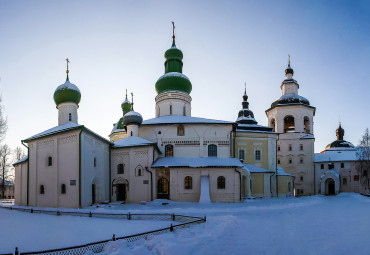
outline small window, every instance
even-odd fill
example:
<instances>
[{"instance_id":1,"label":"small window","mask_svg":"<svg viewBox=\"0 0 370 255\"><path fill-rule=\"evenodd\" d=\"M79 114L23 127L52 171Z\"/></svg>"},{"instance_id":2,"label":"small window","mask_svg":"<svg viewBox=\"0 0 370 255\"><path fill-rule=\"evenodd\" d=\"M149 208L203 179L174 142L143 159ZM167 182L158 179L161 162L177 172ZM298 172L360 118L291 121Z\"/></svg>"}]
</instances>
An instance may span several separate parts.
<instances>
[{"instance_id":1,"label":"small window","mask_svg":"<svg viewBox=\"0 0 370 255\"><path fill-rule=\"evenodd\" d=\"M368 174L367 170L364 170L363 172L363 176L366 177L368 176Z\"/></svg>"},{"instance_id":2,"label":"small window","mask_svg":"<svg viewBox=\"0 0 370 255\"><path fill-rule=\"evenodd\" d=\"M170 105L170 115L172 115L172 105Z\"/></svg>"},{"instance_id":3,"label":"small window","mask_svg":"<svg viewBox=\"0 0 370 255\"><path fill-rule=\"evenodd\" d=\"M255 159L256 161L260 161L261 159L261 150L255 150Z\"/></svg>"},{"instance_id":4,"label":"small window","mask_svg":"<svg viewBox=\"0 0 370 255\"><path fill-rule=\"evenodd\" d=\"M288 192L291 192L291 186L292 186L290 181L289 183L288 181Z\"/></svg>"},{"instance_id":5,"label":"small window","mask_svg":"<svg viewBox=\"0 0 370 255\"><path fill-rule=\"evenodd\" d=\"M135 171L135 175L138 176L143 176L144 174L143 173L144 171L142 170L144 170L142 166L140 166L140 165L136 167Z\"/></svg>"},{"instance_id":6,"label":"small window","mask_svg":"<svg viewBox=\"0 0 370 255\"><path fill-rule=\"evenodd\" d=\"M117 174L124 174L124 164L118 164L117 167Z\"/></svg>"},{"instance_id":7,"label":"small window","mask_svg":"<svg viewBox=\"0 0 370 255\"><path fill-rule=\"evenodd\" d=\"M165 148L165 156L168 157L173 157L173 145L169 144L170 145L166 145Z\"/></svg>"},{"instance_id":8,"label":"small window","mask_svg":"<svg viewBox=\"0 0 370 255\"><path fill-rule=\"evenodd\" d=\"M359 175L355 175L353 179L355 180L353 181L359 181Z\"/></svg>"},{"instance_id":9,"label":"small window","mask_svg":"<svg viewBox=\"0 0 370 255\"><path fill-rule=\"evenodd\" d=\"M347 178L343 178L342 183L343 181L343 185L346 185L347 183Z\"/></svg>"},{"instance_id":10,"label":"small window","mask_svg":"<svg viewBox=\"0 0 370 255\"><path fill-rule=\"evenodd\" d=\"M302 188L300 193L301 195L304 194L304 190Z\"/></svg>"},{"instance_id":11,"label":"small window","mask_svg":"<svg viewBox=\"0 0 370 255\"><path fill-rule=\"evenodd\" d=\"M328 168L329 170L334 169L334 164L333 163L329 163L328 166Z\"/></svg>"},{"instance_id":12,"label":"small window","mask_svg":"<svg viewBox=\"0 0 370 255\"><path fill-rule=\"evenodd\" d=\"M48 158L48 164L47 162L48 166L52 166L52 158L50 155Z\"/></svg>"},{"instance_id":13,"label":"small window","mask_svg":"<svg viewBox=\"0 0 370 255\"><path fill-rule=\"evenodd\" d=\"M69 121L72 121L72 115L73 114L69 113Z\"/></svg>"},{"instance_id":14,"label":"small window","mask_svg":"<svg viewBox=\"0 0 370 255\"><path fill-rule=\"evenodd\" d=\"M293 145L289 144L289 151L292 151L292 146Z\"/></svg>"},{"instance_id":15,"label":"small window","mask_svg":"<svg viewBox=\"0 0 370 255\"><path fill-rule=\"evenodd\" d=\"M208 156L211 157L217 157L217 146L215 144L211 144L209 145L208 146Z\"/></svg>"},{"instance_id":16,"label":"small window","mask_svg":"<svg viewBox=\"0 0 370 255\"><path fill-rule=\"evenodd\" d=\"M45 190L44 185L40 185L40 194L45 194Z\"/></svg>"},{"instance_id":17,"label":"small window","mask_svg":"<svg viewBox=\"0 0 370 255\"><path fill-rule=\"evenodd\" d=\"M278 160L277 158L277 164L280 164L281 163L279 158Z\"/></svg>"},{"instance_id":18,"label":"small window","mask_svg":"<svg viewBox=\"0 0 370 255\"><path fill-rule=\"evenodd\" d=\"M183 116L186 116L186 108L187 107L183 106Z\"/></svg>"},{"instance_id":19,"label":"small window","mask_svg":"<svg viewBox=\"0 0 370 255\"><path fill-rule=\"evenodd\" d=\"M133 136L133 131L130 131L130 136Z\"/></svg>"},{"instance_id":20,"label":"small window","mask_svg":"<svg viewBox=\"0 0 370 255\"><path fill-rule=\"evenodd\" d=\"M289 158L289 164L292 164L292 158Z\"/></svg>"},{"instance_id":21,"label":"small window","mask_svg":"<svg viewBox=\"0 0 370 255\"><path fill-rule=\"evenodd\" d=\"M66 186L67 185L63 184L61 186L61 194L66 194Z\"/></svg>"},{"instance_id":22,"label":"small window","mask_svg":"<svg viewBox=\"0 0 370 255\"><path fill-rule=\"evenodd\" d=\"M185 189L192 189L192 177L190 176L186 176L184 181L185 181L184 185L185 184L184 188L185 186Z\"/></svg>"},{"instance_id":23,"label":"small window","mask_svg":"<svg viewBox=\"0 0 370 255\"><path fill-rule=\"evenodd\" d=\"M225 177L221 176L220 175L217 179L217 189L225 189Z\"/></svg>"},{"instance_id":24,"label":"small window","mask_svg":"<svg viewBox=\"0 0 370 255\"><path fill-rule=\"evenodd\" d=\"M177 128L177 135L180 136L184 136L184 126L183 125L179 125Z\"/></svg>"},{"instance_id":25,"label":"small window","mask_svg":"<svg viewBox=\"0 0 370 255\"><path fill-rule=\"evenodd\" d=\"M300 144L300 151L303 151L303 144Z\"/></svg>"},{"instance_id":26,"label":"small window","mask_svg":"<svg viewBox=\"0 0 370 255\"><path fill-rule=\"evenodd\" d=\"M93 162L95 168L97 165L97 160L95 156L94 158L94 161Z\"/></svg>"},{"instance_id":27,"label":"small window","mask_svg":"<svg viewBox=\"0 0 370 255\"><path fill-rule=\"evenodd\" d=\"M277 148L278 151L280 151L280 144Z\"/></svg>"},{"instance_id":28,"label":"small window","mask_svg":"<svg viewBox=\"0 0 370 255\"><path fill-rule=\"evenodd\" d=\"M245 159L245 153L244 149L239 149L239 159L244 161Z\"/></svg>"},{"instance_id":29,"label":"small window","mask_svg":"<svg viewBox=\"0 0 370 255\"><path fill-rule=\"evenodd\" d=\"M300 176L300 180L301 182L305 179L304 178L303 176Z\"/></svg>"},{"instance_id":30,"label":"small window","mask_svg":"<svg viewBox=\"0 0 370 255\"><path fill-rule=\"evenodd\" d=\"M300 160L300 164L303 164L303 157L301 157Z\"/></svg>"},{"instance_id":31,"label":"small window","mask_svg":"<svg viewBox=\"0 0 370 255\"><path fill-rule=\"evenodd\" d=\"M341 163L341 168L344 168L344 163Z\"/></svg>"},{"instance_id":32,"label":"small window","mask_svg":"<svg viewBox=\"0 0 370 255\"><path fill-rule=\"evenodd\" d=\"M321 164L321 169L324 169L324 164Z\"/></svg>"}]
</instances>

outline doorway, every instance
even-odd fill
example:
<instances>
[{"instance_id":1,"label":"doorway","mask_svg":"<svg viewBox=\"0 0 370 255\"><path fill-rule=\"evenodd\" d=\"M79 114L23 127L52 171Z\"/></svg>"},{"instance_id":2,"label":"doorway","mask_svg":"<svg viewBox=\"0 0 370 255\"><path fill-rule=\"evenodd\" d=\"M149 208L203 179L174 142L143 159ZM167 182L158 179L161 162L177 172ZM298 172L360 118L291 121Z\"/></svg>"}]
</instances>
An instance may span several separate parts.
<instances>
[{"instance_id":1,"label":"doorway","mask_svg":"<svg viewBox=\"0 0 370 255\"><path fill-rule=\"evenodd\" d=\"M121 184L116 184L116 200L119 201L126 201L126 184L123 184L119 183Z\"/></svg>"},{"instance_id":2,"label":"doorway","mask_svg":"<svg viewBox=\"0 0 370 255\"><path fill-rule=\"evenodd\" d=\"M95 184L92 184L92 204L95 204L96 202L96 191Z\"/></svg>"},{"instance_id":3,"label":"doorway","mask_svg":"<svg viewBox=\"0 0 370 255\"><path fill-rule=\"evenodd\" d=\"M169 199L169 181L165 178L163 177L158 180L157 193L157 198L160 199Z\"/></svg>"},{"instance_id":4,"label":"doorway","mask_svg":"<svg viewBox=\"0 0 370 255\"><path fill-rule=\"evenodd\" d=\"M326 180L326 195L335 195L335 183L333 179L330 178Z\"/></svg>"}]
</instances>

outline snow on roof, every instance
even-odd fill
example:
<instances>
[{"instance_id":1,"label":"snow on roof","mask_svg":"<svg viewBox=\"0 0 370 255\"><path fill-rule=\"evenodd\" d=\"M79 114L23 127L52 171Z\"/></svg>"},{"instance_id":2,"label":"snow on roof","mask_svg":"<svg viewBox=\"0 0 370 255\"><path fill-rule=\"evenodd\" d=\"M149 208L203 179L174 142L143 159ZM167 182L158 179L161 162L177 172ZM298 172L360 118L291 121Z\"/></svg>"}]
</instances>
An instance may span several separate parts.
<instances>
[{"instance_id":1,"label":"snow on roof","mask_svg":"<svg viewBox=\"0 0 370 255\"><path fill-rule=\"evenodd\" d=\"M218 120L201 118L197 117L186 116L178 115L169 115L167 116L163 116L143 121L142 125L146 125L165 124L183 124L187 123L192 124L231 124L234 122Z\"/></svg>"},{"instance_id":2,"label":"snow on roof","mask_svg":"<svg viewBox=\"0 0 370 255\"><path fill-rule=\"evenodd\" d=\"M173 76L177 77L181 77L186 79L189 80L189 78L183 74L182 73L174 72L169 72L161 76L158 80L159 80L165 77L175 77Z\"/></svg>"},{"instance_id":3,"label":"snow on roof","mask_svg":"<svg viewBox=\"0 0 370 255\"><path fill-rule=\"evenodd\" d=\"M336 171L332 170L328 170L322 175L321 175L320 179L322 179L329 173L333 174L335 177L339 179L339 175Z\"/></svg>"},{"instance_id":4,"label":"snow on roof","mask_svg":"<svg viewBox=\"0 0 370 255\"><path fill-rule=\"evenodd\" d=\"M315 153L314 158L314 162L327 162L346 161L356 161L357 159L356 152L358 151L352 148L350 149L352 150L327 150L322 153Z\"/></svg>"},{"instance_id":5,"label":"snow on roof","mask_svg":"<svg viewBox=\"0 0 370 255\"><path fill-rule=\"evenodd\" d=\"M76 85L69 82L71 81L67 80L66 81L64 84L59 85L56 89L56 90L60 90L69 89L74 90L80 93L80 91Z\"/></svg>"},{"instance_id":6,"label":"snow on roof","mask_svg":"<svg viewBox=\"0 0 370 255\"><path fill-rule=\"evenodd\" d=\"M118 148L127 147L142 146L155 144L155 143L145 139L138 137L126 137L128 138L123 138L115 142L113 146L114 147Z\"/></svg>"},{"instance_id":7,"label":"snow on roof","mask_svg":"<svg viewBox=\"0 0 370 255\"><path fill-rule=\"evenodd\" d=\"M153 163L151 167L155 168L160 167L187 167L193 168L216 167L242 167L244 166L239 159L233 158L228 158L208 157L165 157L161 158L158 158L156 162Z\"/></svg>"},{"instance_id":8,"label":"snow on roof","mask_svg":"<svg viewBox=\"0 0 370 255\"><path fill-rule=\"evenodd\" d=\"M314 135L311 134L308 134L303 136L299 139L314 139Z\"/></svg>"},{"instance_id":9,"label":"snow on roof","mask_svg":"<svg viewBox=\"0 0 370 255\"><path fill-rule=\"evenodd\" d=\"M295 176L288 173L286 173L282 167L278 166L277 169L277 175L280 176L288 176L295 177Z\"/></svg>"},{"instance_id":10,"label":"snow on roof","mask_svg":"<svg viewBox=\"0 0 370 255\"><path fill-rule=\"evenodd\" d=\"M246 164L242 164L245 166L242 168L250 173L273 173L273 171L259 167L255 166L256 165Z\"/></svg>"},{"instance_id":11,"label":"snow on roof","mask_svg":"<svg viewBox=\"0 0 370 255\"><path fill-rule=\"evenodd\" d=\"M83 126L73 122L69 122L63 125L60 125L47 130L37 134L26 139L25 140L25 141L32 140L49 135L54 134L56 134L67 130L74 129L78 127Z\"/></svg>"},{"instance_id":12,"label":"snow on roof","mask_svg":"<svg viewBox=\"0 0 370 255\"><path fill-rule=\"evenodd\" d=\"M28 156L26 156L22 158L14 163L12 164L15 165L28 161Z\"/></svg>"}]
</instances>

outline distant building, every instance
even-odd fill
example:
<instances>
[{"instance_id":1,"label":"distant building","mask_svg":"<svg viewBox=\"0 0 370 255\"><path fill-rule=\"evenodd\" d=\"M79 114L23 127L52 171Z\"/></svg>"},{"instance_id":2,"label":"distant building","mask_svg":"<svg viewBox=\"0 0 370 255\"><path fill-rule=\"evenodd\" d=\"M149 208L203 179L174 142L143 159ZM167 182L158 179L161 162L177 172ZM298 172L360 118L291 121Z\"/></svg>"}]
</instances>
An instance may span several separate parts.
<instances>
[{"instance_id":1,"label":"distant building","mask_svg":"<svg viewBox=\"0 0 370 255\"><path fill-rule=\"evenodd\" d=\"M337 140L334 141L326 146L325 150L320 153L316 153L314 158L315 170L315 188L316 194L331 195L335 195L341 192L350 192L363 193L364 190L360 184L359 172L356 170L357 150L353 144L344 140L344 130L339 123L339 127L336 131Z\"/></svg>"},{"instance_id":2,"label":"distant building","mask_svg":"<svg viewBox=\"0 0 370 255\"><path fill-rule=\"evenodd\" d=\"M2 179L0 179L0 199L14 199L14 183L9 181L5 181L4 190L4 196L2 196Z\"/></svg>"}]
</instances>

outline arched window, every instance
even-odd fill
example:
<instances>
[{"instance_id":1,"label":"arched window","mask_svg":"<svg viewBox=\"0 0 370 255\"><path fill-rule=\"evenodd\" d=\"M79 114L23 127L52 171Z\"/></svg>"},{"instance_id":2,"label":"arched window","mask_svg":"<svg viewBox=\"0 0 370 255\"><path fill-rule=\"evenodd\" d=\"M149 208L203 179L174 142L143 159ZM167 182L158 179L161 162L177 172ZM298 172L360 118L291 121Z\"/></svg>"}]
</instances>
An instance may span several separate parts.
<instances>
[{"instance_id":1,"label":"arched window","mask_svg":"<svg viewBox=\"0 0 370 255\"><path fill-rule=\"evenodd\" d=\"M169 144L165 146L165 156L168 157L173 157L173 145Z\"/></svg>"},{"instance_id":2,"label":"arched window","mask_svg":"<svg viewBox=\"0 0 370 255\"><path fill-rule=\"evenodd\" d=\"M225 189L225 177L221 176L220 175L217 179L217 189Z\"/></svg>"},{"instance_id":3,"label":"arched window","mask_svg":"<svg viewBox=\"0 0 370 255\"><path fill-rule=\"evenodd\" d=\"M177 128L177 135L180 136L184 136L184 126L183 125L179 125Z\"/></svg>"},{"instance_id":4,"label":"arched window","mask_svg":"<svg viewBox=\"0 0 370 255\"><path fill-rule=\"evenodd\" d=\"M93 164L94 162L94 167L98 166L97 165L97 160L95 156L94 159Z\"/></svg>"},{"instance_id":5,"label":"arched window","mask_svg":"<svg viewBox=\"0 0 370 255\"><path fill-rule=\"evenodd\" d=\"M118 164L117 167L117 174L124 174L124 164Z\"/></svg>"},{"instance_id":6,"label":"arched window","mask_svg":"<svg viewBox=\"0 0 370 255\"><path fill-rule=\"evenodd\" d=\"M72 121L72 115L73 114L69 113L69 121Z\"/></svg>"},{"instance_id":7,"label":"arched window","mask_svg":"<svg viewBox=\"0 0 370 255\"><path fill-rule=\"evenodd\" d=\"M184 104L183 109L183 115L186 116L186 108Z\"/></svg>"},{"instance_id":8,"label":"arched window","mask_svg":"<svg viewBox=\"0 0 370 255\"><path fill-rule=\"evenodd\" d=\"M40 194L45 194L45 190L44 185L40 185Z\"/></svg>"},{"instance_id":9,"label":"arched window","mask_svg":"<svg viewBox=\"0 0 370 255\"><path fill-rule=\"evenodd\" d=\"M304 132L308 134L312 133L311 132L310 129L310 122L308 117L306 117L308 116L304 117Z\"/></svg>"},{"instance_id":10,"label":"arched window","mask_svg":"<svg viewBox=\"0 0 370 255\"><path fill-rule=\"evenodd\" d=\"M47 164L48 166L52 166L52 157L50 156L48 156L47 160Z\"/></svg>"},{"instance_id":11,"label":"arched window","mask_svg":"<svg viewBox=\"0 0 370 255\"><path fill-rule=\"evenodd\" d=\"M346 185L347 183L347 178L343 178L343 185Z\"/></svg>"},{"instance_id":12,"label":"arched window","mask_svg":"<svg viewBox=\"0 0 370 255\"><path fill-rule=\"evenodd\" d=\"M260 161L261 159L261 150L257 149L256 151L255 149L255 159L256 161Z\"/></svg>"},{"instance_id":13,"label":"arched window","mask_svg":"<svg viewBox=\"0 0 370 255\"><path fill-rule=\"evenodd\" d=\"M288 192L291 192L291 182L288 182Z\"/></svg>"},{"instance_id":14,"label":"arched window","mask_svg":"<svg viewBox=\"0 0 370 255\"><path fill-rule=\"evenodd\" d=\"M273 130L271 131L275 132L276 128L275 123L275 119L271 119L270 126L270 128L271 126Z\"/></svg>"},{"instance_id":15,"label":"arched window","mask_svg":"<svg viewBox=\"0 0 370 255\"><path fill-rule=\"evenodd\" d=\"M294 117L292 116L286 116L284 119L284 133L290 132L294 132L295 130L295 124Z\"/></svg>"},{"instance_id":16,"label":"arched window","mask_svg":"<svg viewBox=\"0 0 370 255\"><path fill-rule=\"evenodd\" d=\"M61 194L66 194L66 186L67 185L63 184L61 186Z\"/></svg>"},{"instance_id":17,"label":"arched window","mask_svg":"<svg viewBox=\"0 0 370 255\"><path fill-rule=\"evenodd\" d=\"M185 181L184 185L185 184L184 188L185 186L185 189L192 189L192 177L190 176L186 176L184 181Z\"/></svg>"},{"instance_id":18,"label":"arched window","mask_svg":"<svg viewBox=\"0 0 370 255\"><path fill-rule=\"evenodd\" d=\"M217 157L217 146L215 144L211 144L209 145L208 146L208 156L211 157Z\"/></svg>"},{"instance_id":19,"label":"arched window","mask_svg":"<svg viewBox=\"0 0 370 255\"><path fill-rule=\"evenodd\" d=\"M136 167L135 171L135 175L138 176L143 176L143 167L140 165Z\"/></svg>"},{"instance_id":20,"label":"arched window","mask_svg":"<svg viewBox=\"0 0 370 255\"><path fill-rule=\"evenodd\" d=\"M133 136L133 131L131 131L130 134L130 136Z\"/></svg>"},{"instance_id":21,"label":"arched window","mask_svg":"<svg viewBox=\"0 0 370 255\"><path fill-rule=\"evenodd\" d=\"M170 115L172 115L172 105L170 105Z\"/></svg>"}]
</instances>

